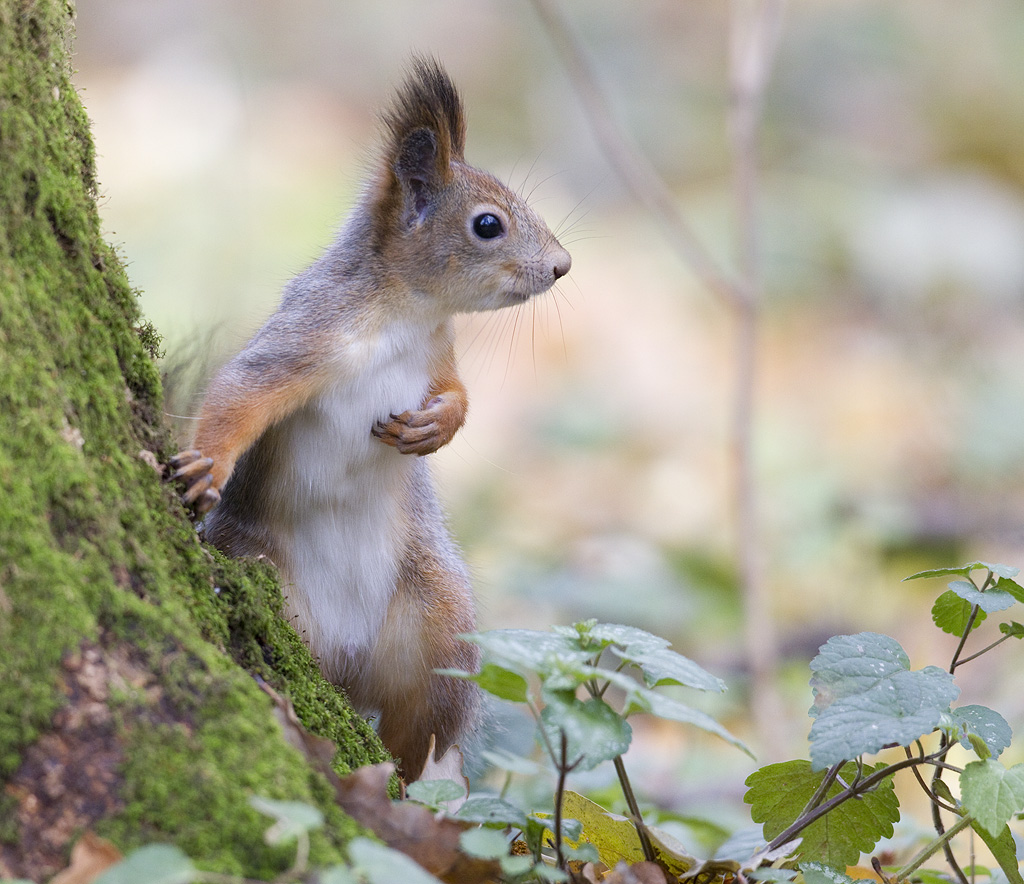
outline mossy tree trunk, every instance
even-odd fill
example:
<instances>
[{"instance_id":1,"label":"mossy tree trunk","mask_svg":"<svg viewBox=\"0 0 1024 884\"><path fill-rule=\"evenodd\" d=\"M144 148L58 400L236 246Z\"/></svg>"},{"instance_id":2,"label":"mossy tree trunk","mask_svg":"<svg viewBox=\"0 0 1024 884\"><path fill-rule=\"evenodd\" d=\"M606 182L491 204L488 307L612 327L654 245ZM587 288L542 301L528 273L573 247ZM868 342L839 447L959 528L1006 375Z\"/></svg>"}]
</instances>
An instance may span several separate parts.
<instances>
[{"instance_id":1,"label":"mossy tree trunk","mask_svg":"<svg viewBox=\"0 0 1024 884\"><path fill-rule=\"evenodd\" d=\"M88 829L112 839L122 851L151 840L177 843L204 868L266 876L289 866L290 850L268 848L261 838L267 822L246 805L249 794L306 801L324 808L329 823L313 842L313 860L330 861L353 828L332 802L328 783L286 739L272 701L252 676L258 676L291 701L309 730L338 741L337 770L386 757L371 730L322 679L293 631L278 616L281 595L271 570L257 563L232 563L203 548L160 467L169 451L161 420L161 389L154 361L155 332L143 323L120 261L100 236L95 201L94 160L87 119L70 80L69 48L74 7L64 0L0 0L0 672L0 876L42 879L64 865L73 839Z\"/></svg>"}]
</instances>

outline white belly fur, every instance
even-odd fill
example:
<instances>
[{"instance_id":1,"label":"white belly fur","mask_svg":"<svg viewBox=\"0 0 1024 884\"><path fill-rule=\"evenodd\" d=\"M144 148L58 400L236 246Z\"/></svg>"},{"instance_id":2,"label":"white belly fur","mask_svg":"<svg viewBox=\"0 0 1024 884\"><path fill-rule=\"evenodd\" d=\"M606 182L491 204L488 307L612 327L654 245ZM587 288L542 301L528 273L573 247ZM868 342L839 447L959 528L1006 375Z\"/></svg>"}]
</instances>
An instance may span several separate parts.
<instances>
[{"instance_id":1,"label":"white belly fur","mask_svg":"<svg viewBox=\"0 0 1024 884\"><path fill-rule=\"evenodd\" d=\"M381 344L360 350L357 365L350 365L356 354L347 354L348 369L338 383L270 431L282 461L269 488L269 527L285 582L286 616L305 626L304 638L329 675L343 678L345 664L372 648L381 629L394 588L402 550L402 513L414 456L402 455L370 434L374 423L396 413L419 408L430 386L422 331L418 347L410 349Z\"/></svg>"}]
</instances>

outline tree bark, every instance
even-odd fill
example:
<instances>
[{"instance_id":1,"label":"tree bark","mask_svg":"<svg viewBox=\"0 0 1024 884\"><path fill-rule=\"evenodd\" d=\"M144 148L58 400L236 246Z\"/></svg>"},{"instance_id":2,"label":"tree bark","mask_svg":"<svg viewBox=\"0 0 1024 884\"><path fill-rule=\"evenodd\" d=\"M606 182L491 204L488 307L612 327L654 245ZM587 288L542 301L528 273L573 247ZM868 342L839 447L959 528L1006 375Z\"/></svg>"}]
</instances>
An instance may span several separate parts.
<instances>
[{"instance_id":1,"label":"tree bark","mask_svg":"<svg viewBox=\"0 0 1024 884\"><path fill-rule=\"evenodd\" d=\"M202 547L162 468L171 445L162 424L161 385L154 358L159 336L143 321L120 261L99 235L93 150L87 119L69 78L74 6L64 0L0 0L0 383L0 877L44 878L65 865L71 844L85 830L112 839L122 851L153 841L178 843L203 869L267 877L288 868L295 849L267 847L261 835L268 824L246 802L251 794L313 803L325 812L328 824L313 837L312 862L334 860L355 826L335 807L327 780L288 739L276 715L287 706L260 689L259 679L288 699L308 729L339 743L333 767L339 772L387 757L371 729L322 678L298 637L280 617L281 595L272 568L259 562L232 562Z\"/></svg>"}]
</instances>

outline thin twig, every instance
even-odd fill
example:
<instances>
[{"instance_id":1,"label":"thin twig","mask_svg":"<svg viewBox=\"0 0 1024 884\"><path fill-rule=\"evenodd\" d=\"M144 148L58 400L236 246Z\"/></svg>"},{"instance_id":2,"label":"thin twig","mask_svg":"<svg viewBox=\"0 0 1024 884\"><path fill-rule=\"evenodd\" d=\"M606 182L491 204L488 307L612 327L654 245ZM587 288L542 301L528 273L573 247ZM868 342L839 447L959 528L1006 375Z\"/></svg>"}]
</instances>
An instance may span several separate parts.
<instances>
[{"instance_id":1,"label":"thin twig","mask_svg":"<svg viewBox=\"0 0 1024 884\"><path fill-rule=\"evenodd\" d=\"M665 223L665 231L677 251L694 274L711 290L729 304L737 307L744 296L698 239L677 206L674 196L644 156L624 135L621 128L615 124L608 103L597 84L597 78L585 54L553 0L530 0L562 57L598 144L608 161L639 202Z\"/></svg>"},{"instance_id":2,"label":"thin twig","mask_svg":"<svg viewBox=\"0 0 1024 884\"><path fill-rule=\"evenodd\" d=\"M874 787L900 770L923 764L935 764L949 748L944 748L929 756L910 758L890 765L854 784L821 804L808 814L799 816L792 824L769 843L766 850L773 850L793 839L799 833L845 801L871 791Z\"/></svg>"},{"instance_id":3,"label":"thin twig","mask_svg":"<svg viewBox=\"0 0 1024 884\"><path fill-rule=\"evenodd\" d=\"M758 190L757 138L764 93L781 30L783 0L754 0L755 9L742 35L738 15L733 25L731 126L736 167L735 187L739 216L738 244L740 275L734 278L723 270L688 225L671 191L646 158L616 124L593 68L553 0L531 0L562 58L602 152L636 199L658 218L672 245L693 273L736 315L736 372L731 435L737 548L744 603L744 644L751 671L751 705L755 729L764 737L770 757L780 755L776 725L780 704L775 679L777 647L772 626L770 599L760 551L753 446L758 310L761 287L756 203Z\"/></svg>"},{"instance_id":4,"label":"thin twig","mask_svg":"<svg viewBox=\"0 0 1024 884\"><path fill-rule=\"evenodd\" d=\"M650 862L656 862L656 854L646 825L643 820L641 812L623 763L622 756L616 756L614 760L615 769L642 847L645 859Z\"/></svg>"},{"instance_id":5,"label":"thin twig","mask_svg":"<svg viewBox=\"0 0 1024 884\"><path fill-rule=\"evenodd\" d=\"M736 375L734 388L732 447L739 560L743 590L745 641L751 672L751 702L755 725L767 743L767 753L774 757L782 754L777 728L772 727L781 704L775 680L778 651L771 610L770 590L765 579L759 531L758 505L753 446L754 406L757 372L759 309L762 293L760 227L757 212L760 186L758 144L764 94L777 44L782 12L782 0L733 0L730 30L730 136L733 158L740 296L734 300L737 328Z\"/></svg>"}]
</instances>

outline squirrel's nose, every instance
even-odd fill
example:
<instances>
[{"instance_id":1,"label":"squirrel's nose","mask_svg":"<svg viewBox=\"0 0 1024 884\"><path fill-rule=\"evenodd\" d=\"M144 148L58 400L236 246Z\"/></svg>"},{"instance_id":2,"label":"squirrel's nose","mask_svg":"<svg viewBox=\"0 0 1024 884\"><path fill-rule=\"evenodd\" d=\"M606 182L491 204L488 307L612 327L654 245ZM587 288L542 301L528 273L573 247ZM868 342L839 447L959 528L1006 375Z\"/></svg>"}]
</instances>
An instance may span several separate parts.
<instances>
[{"instance_id":1,"label":"squirrel's nose","mask_svg":"<svg viewBox=\"0 0 1024 884\"><path fill-rule=\"evenodd\" d=\"M557 256L553 269L554 277L556 281L569 273L572 263L571 255L567 251L562 250L561 254Z\"/></svg>"}]
</instances>

